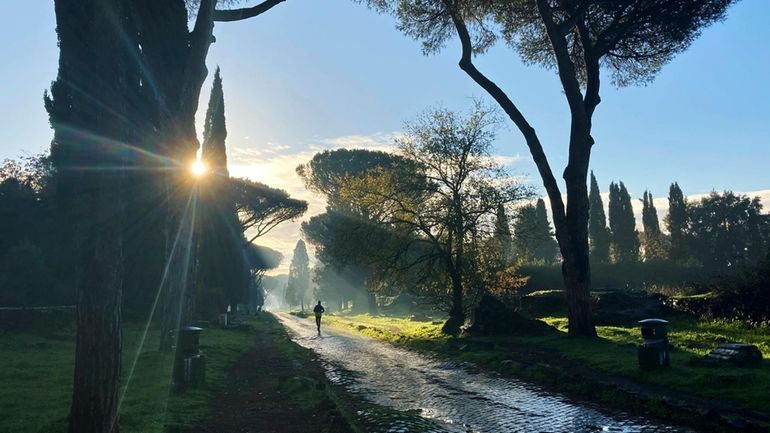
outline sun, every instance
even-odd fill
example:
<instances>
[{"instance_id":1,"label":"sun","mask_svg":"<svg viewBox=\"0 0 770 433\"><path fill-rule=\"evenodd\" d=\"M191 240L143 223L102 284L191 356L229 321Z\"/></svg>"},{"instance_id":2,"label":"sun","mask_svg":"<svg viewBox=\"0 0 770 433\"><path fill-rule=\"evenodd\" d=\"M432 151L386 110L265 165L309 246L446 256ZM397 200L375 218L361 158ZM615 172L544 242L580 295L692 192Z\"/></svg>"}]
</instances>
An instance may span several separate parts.
<instances>
[{"instance_id":1,"label":"sun","mask_svg":"<svg viewBox=\"0 0 770 433\"><path fill-rule=\"evenodd\" d=\"M202 161L200 160L196 160L190 167L192 175L195 177L200 177L204 175L208 172L208 168L206 164Z\"/></svg>"}]
</instances>

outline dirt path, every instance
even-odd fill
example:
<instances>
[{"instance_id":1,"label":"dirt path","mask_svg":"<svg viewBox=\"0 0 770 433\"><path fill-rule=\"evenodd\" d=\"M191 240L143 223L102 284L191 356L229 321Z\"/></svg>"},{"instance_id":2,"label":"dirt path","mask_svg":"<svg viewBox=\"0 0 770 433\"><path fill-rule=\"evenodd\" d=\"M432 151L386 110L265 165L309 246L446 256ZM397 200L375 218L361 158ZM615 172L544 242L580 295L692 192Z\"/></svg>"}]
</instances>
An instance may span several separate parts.
<instances>
[{"instance_id":1,"label":"dirt path","mask_svg":"<svg viewBox=\"0 0 770 433\"><path fill-rule=\"evenodd\" d=\"M255 347L244 354L233 367L227 384L221 395L216 399L211 417L206 423L188 431L188 433L298 433L326 432L333 433L349 433L348 428L330 400L325 397L324 388L326 381L323 368L317 360L294 353L279 345L282 337L287 340L284 332L272 318L265 329L257 329Z\"/></svg>"}]
</instances>

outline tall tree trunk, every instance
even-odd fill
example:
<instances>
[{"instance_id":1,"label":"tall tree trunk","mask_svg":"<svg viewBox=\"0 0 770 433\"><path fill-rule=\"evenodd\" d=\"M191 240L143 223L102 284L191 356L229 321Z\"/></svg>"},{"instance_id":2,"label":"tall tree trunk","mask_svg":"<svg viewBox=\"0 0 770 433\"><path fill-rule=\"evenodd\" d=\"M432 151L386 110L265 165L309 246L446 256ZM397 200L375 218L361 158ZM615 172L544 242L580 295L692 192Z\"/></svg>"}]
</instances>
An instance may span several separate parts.
<instances>
[{"instance_id":1,"label":"tall tree trunk","mask_svg":"<svg viewBox=\"0 0 770 433\"><path fill-rule=\"evenodd\" d=\"M585 175L578 173L575 179L568 179L567 184L567 192L568 196L565 223L566 234L561 236L560 247L563 256L562 271L568 303L569 335L595 336L596 332L592 317L590 296L591 282L588 236L588 222L589 206Z\"/></svg>"},{"instance_id":2,"label":"tall tree trunk","mask_svg":"<svg viewBox=\"0 0 770 433\"><path fill-rule=\"evenodd\" d=\"M373 292L367 291L368 311L369 314L373 315L377 315L378 313L378 309L376 296Z\"/></svg>"},{"instance_id":3,"label":"tall tree trunk","mask_svg":"<svg viewBox=\"0 0 770 433\"><path fill-rule=\"evenodd\" d=\"M455 263L449 266L449 271L451 283L451 305L449 313L449 317L442 327L442 332L454 335L458 333L465 320L465 313L463 303L463 291L462 276Z\"/></svg>"},{"instance_id":4,"label":"tall tree trunk","mask_svg":"<svg viewBox=\"0 0 770 433\"><path fill-rule=\"evenodd\" d=\"M593 140L590 135L592 113L599 101L598 90L599 86L598 63L595 58L587 62L588 82L585 101L580 96L580 88L569 56L566 52L563 38L548 19L546 26L556 54L558 70L569 104L572 117L572 127L570 136L569 163L564 173L567 189L568 202L566 211L559 187L536 132L516 105L500 87L481 72L473 63L473 44L470 34L460 13L449 0L444 0L461 43L462 51L459 67L496 101L523 135L541 177L551 205L556 235L563 258L563 274L569 309L570 335L596 336L596 331L590 316L590 263L588 259L588 245L587 226L588 222L587 169ZM550 17L547 1L537 0L542 17Z\"/></svg>"},{"instance_id":5,"label":"tall tree trunk","mask_svg":"<svg viewBox=\"0 0 770 433\"><path fill-rule=\"evenodd\" d=\"M123 32L128 25L123 0L55 0L55 8L60 49L59 72L46 103L55 133L52 145L52 154L57 172L57 200L74 228L73 247L77 261L77 326L74 383L69 422L69 433L101 433L118 431L118 404L122 341L121 330L122 261L123 185L124 146L130 136L127 117L127 99L137 88L129 76L131 68L127 64L131 43L125 44Z\"/></svg>"}]
</instances>

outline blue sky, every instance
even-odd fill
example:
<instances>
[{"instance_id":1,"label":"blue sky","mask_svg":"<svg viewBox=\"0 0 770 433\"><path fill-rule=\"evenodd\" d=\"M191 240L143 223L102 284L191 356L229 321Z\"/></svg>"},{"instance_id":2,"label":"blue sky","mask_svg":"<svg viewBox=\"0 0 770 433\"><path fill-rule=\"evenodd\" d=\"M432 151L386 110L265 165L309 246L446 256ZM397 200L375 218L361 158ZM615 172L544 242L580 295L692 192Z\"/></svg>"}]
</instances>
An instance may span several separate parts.
<instances>
[{"instance_id":1,"label":"blue sky","mask_svg":"<svg viewBox=\"0 0 770 433\"><path fill-rule=\"evenodd\" d=\"M405 120L429 106L439 104L449 108L467 109L470 97L486 96L457 66L459 47L454 40L438 55L423 57L419 44L398 33L392 17L382 16L350 0L289 0L260 17L242 22L217 24L208 63L211 70L217 65L222 67L229 134L228 146L234 174L245 175L286 189L299 196L315 201L293 175L293 167L320 149L338 146L386 148ZM746 192L770 190L770 85L766 79L770 64L770 30L765 22L770 13L768 0L744 0L731 9L727 20L707 29L691 48L666 66L654 82L645 87L615 89L605 79L601 103L595 116L593 166L603 190L613 180L623 180L635 198L648 188L657 196L664 196L671 181L678 181L687 195L725 189ZM5 16L15 17L0 28L0 57L6 59L0 73L0 160L47 149L51 135L41 97L56 75L57 52L52 1L32 0L3 4ZM538 131L557 175L564 166L569 114L554 73L523 65L509 48L499 45L477 60L477 66L508 92ZM510 167L515 174L527 176L538 186L537 173L518 132L509 126L498 134L497 151L515 161ZM282 229L274 236L288 242L296 239L296 225ZM210 82L206 82L200 106L205 107Z\"/></svg>"}]
</instances>

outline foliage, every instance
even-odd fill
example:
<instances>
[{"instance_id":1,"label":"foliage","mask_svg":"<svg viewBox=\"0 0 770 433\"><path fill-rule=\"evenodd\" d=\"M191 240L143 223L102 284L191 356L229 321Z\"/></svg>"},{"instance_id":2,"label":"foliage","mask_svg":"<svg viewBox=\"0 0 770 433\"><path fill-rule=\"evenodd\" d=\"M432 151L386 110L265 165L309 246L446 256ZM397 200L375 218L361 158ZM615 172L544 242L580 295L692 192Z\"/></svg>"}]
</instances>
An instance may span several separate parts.
<instances>
[{"instance_id":1,"label":"foliage","mask_svg":"<svg viewBox=\"0 0 770 433\"><path fill-rule=\"evenodd\" d=\"M304 241L300 239L296 244L289 270L289 275L286 293L286 301L290 306L297 305L302 305L304 310L304 305L310 302L310 277L309 260Z\"/></svg>"},{"instance_id":2,"label":"foliage","mask_svg":"<svg viewBox=\"0 0 770 433\"><path fill-rule=\"evenodd\" d=\"M217 67L214 77L210 96L204 122L203 141L201 149L201 159L207 163L214 175L227 178L229 175L227 169L227 159L225 146L225 142L227 135L224 98L220 68Z\"/></svg>"},{"instance_id":3,"label":"foliage","mask_svg":"<svg viewBox=\"0 0 770 433\"><path fill-rule=\"evenodd\" d=\"M558 253L558 245L553 237L553 233L546 212L545 203L542 199L538 199L535 205L526 205L517 209L514 225L514 248L518 259L524 263L542 262L549 264L556 261Z\"/></svg>"},{"instance_id":4,"label":"foliage","mask_svg":"<svg viewBox=\"0 0 770 433\"><path fill-rule=\"evenodd\" d=\"M711 291L703 295L695 296L674 297L669 300L668 304L675 310L701 317L743 322L751 325L770 324L770 252L767 257L758 264L744 269L733 275L720 278L706 286Z\"/></svg>"},{"instance_id":5,"label":"foliage","mask_svg":"<svg viewBox=\"0 0 770 433\"><path fill-rule=\"evenodd\" d=\"M672 260L679 261L686 260L689 256L686 234L688 230L688 202L677 182L673 182L670 187L668 199L669 207L668 213L664 219L665 224L670 236L670 247L669 256Z\"/></svg>"},{"instance_id":6,"label":"foliage","mask_svg":"<svg viewBox=\"0 0 770 433\"><path fill-rule=\"evenodd\" d=\"M403 167L391 170L379 170L361 178L351 180L343 192L343 197L382 225L412 234L415 243L424 245L418 263L428 265L419 268L433 275L440 273L446 276L447 285L442 288L440 282L433 281L433 288L437 294L443 292L450 301L450 318L461 325L465 315L464 295L470 290L478 291L484 288L468 284L479 278L472 278L473 270L479 264L473 262L471 251L481 240L492 235L495 230L494 219L499 207L508 205L523 196L524 192L491 157L490 151L494 136L494 127L499 122L495 114L477 103L471 112L464 115L444 109L436 109L425 112L414 121L406 124L405 135L397 141L400 155L413 163L415 170L411 172Z\"/></svg>"},{"instance_id":7,"label":"foliage","mask_svg":"<svg viewBox=\"0 0 770 433\"><path fill-rule=\"evenodd\" d=\"M609 205L609 223L612 255L615 262L639 261L639 237L635 227L636 225L631 202L630 196L623 182L616 184L614 182L610 184Z\"/></svg>"},{"instance_id":8,"label":"foliage","mask_svg":"<svg viewBox=\"0 0 770 433\"><path fill-rule=\"evenodd\" d=\"M750 198L744 195L737 195L730 191L719 194L714 192L688 207L688 236L692 255L706 266L724 270L758 262L766 252L770 242L763 237L770 222L761 212L762 206L758 197Z\"/></svg>"},{"instance_id":9,"label":"foliage","mask_svg":"<svg viewBox=\"0 0 770 433\"><path fill-rule=\"evenodd\" d=\"M62 293L57 293L58 288L47 264L43 251L37 246L29 242L24 242L9 249L2 261L0 271L0 305L7 306L37 306L60 305L72 300L72 294Z\"/></svg>"},{"instance_id":10,"label":"foliage","mask_svg":"<svg viewBox=\"0 0 770 433\"><path fill-rule=\"evenodd\" d=\"M640 290L670 294L690 293L701 290L715 278L714 270L706 269L696 263L690 262L686 263L667 261L650 261L648 262L630 262L595 264L592 268L592 274L593 288L597 290L608 288ZM546 265L528 264L522 266L518 271L521 275L528 277L524 292L553 289L564 290L560 266L556 265Z\"/></svg>"},{"instance_id":11,"label":"foliage","mask_svg":"<svg viewBox=\"0 0 770 433\"><path fill-rule=\"evenodd\" d=\"M592 171L589 198L589 219L588 226L590 245L590 256L593 263L605 263L609 262L610 246L610 236L608 228L603 204L597 180Z\"/></svg>"},{"instance_id":12,"label":"foliage","mask_svg":"<svg viewBox=\"0 0 770 433\"><path fill-rule=\"evenodd\" d=\"M665 260L668 249L666 239L660 229L657 211L653 202L653 196L647 191L645 191L642 200L643 206L642 215L644 232L640 235L644 252L644 257L645 261L658 260Z\"/></svg>"},{"instance_id":13,"label":"foliage","mask_svg":"<svg viewBox=\"0 0 770 433\"><path fill-rule=\"evenodd\" d=\"M497 244L499 248L502 261L508 263L513 259L513 239L510 225L505 207L502 203L499 204L495 214L493 239Z\"/></svg>"},{"instance_id":14,"label":"foliage","mask_svg":"<svg viewBox=\"0 0 770 433\"><path fill-rule=\"evenodd\" d=\"M249 232L247 242L251 243L283 222L295 220L303 215L307 210L308 205L307 201L291 198L286 191L268 186L264 184L241 178L230 178L230 185L233 198L240 221L241 230L245 233Z\"/></svg>"},{"instance_id":15,"label":"foliage","mask_svg":"<svg viewBox=\"0 0 770 433\"><path fill-rule=\"evenodd\" d=\"M364 0L372 7L396 16L402 32L422 42L424 53L438 52L456 34L462 47L459 67L494 99L520 131L537 167L550 201L556 234L562 254L565 283L570 294L570 334L575 335L596 335L590 314L590 266L587 228L589 216L588 194L586 181L592 147L595 141L592 135L592 117L600 101L601 69L608 70L615 84L620 86L651 81L662 66L688 47L704 27L722 19L733 0L668 0L652 2L600 2L589 0L572 2L539 0L527 1L496 0L481 2L458 0ZM569 159L563 175L566 185L566 203L536 131L521 110L502 88L484 74L473 62L473 57L486 51L499 36L517 51L525 62L556 69L570 114Z\"/></svg>"}]
</instances>

